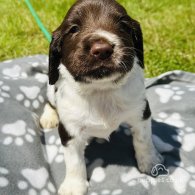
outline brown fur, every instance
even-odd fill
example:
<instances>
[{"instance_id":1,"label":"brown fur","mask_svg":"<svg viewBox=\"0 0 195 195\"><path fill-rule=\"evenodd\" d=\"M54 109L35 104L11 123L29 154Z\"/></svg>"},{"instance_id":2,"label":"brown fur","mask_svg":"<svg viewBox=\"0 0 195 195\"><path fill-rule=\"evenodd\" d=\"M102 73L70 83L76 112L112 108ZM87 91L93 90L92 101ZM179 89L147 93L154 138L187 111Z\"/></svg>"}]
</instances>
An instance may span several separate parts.
<instances>
[{"instance_id":1,"label":"brown fur","mask_svg":"<svg viewBox=\"0 0 195 195\"><path fill-rule=\"evenodd\" d=\"M129 17L123 7L113 0L95 0L91 1L87 0L79 0L71 8L65 17L62 23L53 33L53 38L51 43L49 56L50 60L49 69L49 80L50 84L54 84L57 80L59 76L58 67L60 63L64 64L75 80L85 82L85 78L86 76L97 79L105 77L117 72L125 73L131 70L133 62L133 58L136 54L140 60L140 64L143 68L143 54L142 33L138 22ZM109 58L103 61L97 59L90 55L90 48L95 41L100 41L102 38L93 34L98 28L115 34L121 37L121 45L118 51L113 53L111 58ZM120 58L126 65L125 69L121 64L116 63L116 59Z\"/></svg>"},{"instance_id":2,"label":"brown fur","mask_svg":"<svg viewBox=\"0 0 195 195\"><path fill-rule=\"evenodd\" d=\"M65 128L63 124L60 122L58 128L59 135L61 140L62 145L65 146L67 145L68 141L72 139L72 138L68 133Z\"/></svg>"}]
</instances>

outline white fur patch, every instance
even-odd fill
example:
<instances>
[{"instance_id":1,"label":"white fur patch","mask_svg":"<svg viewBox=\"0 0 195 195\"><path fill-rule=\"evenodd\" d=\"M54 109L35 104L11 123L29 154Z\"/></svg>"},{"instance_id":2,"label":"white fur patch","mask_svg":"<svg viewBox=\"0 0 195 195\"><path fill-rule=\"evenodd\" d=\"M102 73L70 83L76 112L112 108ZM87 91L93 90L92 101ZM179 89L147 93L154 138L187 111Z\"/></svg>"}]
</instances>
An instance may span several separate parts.
<instances>
[{"instance_id":1,"label":"white fur patch","mask_svg":"<svg viewBox=\"0 0 195 195\"><path fill-rule=\"evenodd\" d=\"M81 140L75 139L72 139L64 148L64 156L66 167L66 176L64 181L61 185L59 191L58 190L59 195L81 195L86 194L88 187L87 177L85 164L83 152L84 152L85 144L86 143Z\"/></svg>"},{"instance_id":2,"label":"white fur patch","mask_svg":"<svg viewBox=\"0 0 195 195\"><path fill-rule=\"evenodd\" d=\"M84 143L91 137L108 138L111 133L123 122L134 125L134 145L139 168L143 172L150 173L151 168L157 163L161 163L162 158L153 145L151 137L151 122L149 118L146 122L142 120L143 110L145 103L145 91L143 69L139 66L137 58L135 56L133 67L119 83L115 84L113 80L117 75L98 81L93 81L90 83L82 83L76 82L65 66L61 64L59 68L60 77L55 85L58 89L55 94L53 89L49 89L47 90L54 93L48 93L49 97L48 98L55 101L60 120L66 127L66 129L70 136L74 137L73 139L68 141L67 146L64 147L66 170L66 177L59 190L59 194L68 194L75 195L87 192L85 163L83 154L84 152ZM120 44L117 37L107 32L99 31L97 32L112 42L116 42L116 44ZM95 178L100 177L102 181L104 178L104 173L98 168L95 173ZM49 85L48 87L53 87Z\"/></svg>"},{"instance_id":3,"label":"white fur patch","mask_svg":"<svg viewBox=\"0 0 195 195\"><path fill-rule=\"evenodd\" d=\"M135 57L133 68L120 84L116 85L112 82L104 83L105 84L99 83L83 84L75 82L73 78L65 67L66 66L60 65L60 72L61 78L56 84L58 88L56 95L56 103L57 109L59 113L60 119L69 131L70 135L77 136L81 134L85 137L94 137L107 138L113 130L115 130L121 122L125 122L126 121L137 112L141 114L143 108L142 108L145 96L145 89L143 75L143 71L137 63L137 59Z\"/></svg>"},{"instance_id":4,"label":"white fur patch","mask_svg":"<svg viewBox=\"0 0 195 195\"><path fill-rule=\"evenodd\" d=\"M103 38L104 38L110 42L110 43L116 45L114 46L119 46L120 44L120 39L117 35L107 31L100 29L97 30L92 34L97 35Z\"/></svg>"},{"instance_id":5,"label":"white fur patch","mask_svg":"<svg viewBox=\"0 0 195 195\"><path fill-rule=\"evenodd\" d=\"M58 114L57 114L55 109L54 109L48 104L46 104L44 108L44 111L40 118L40 123L43 129L49 129L57 127L58 123L59 123Z\"/></svg>"}]
</instances>

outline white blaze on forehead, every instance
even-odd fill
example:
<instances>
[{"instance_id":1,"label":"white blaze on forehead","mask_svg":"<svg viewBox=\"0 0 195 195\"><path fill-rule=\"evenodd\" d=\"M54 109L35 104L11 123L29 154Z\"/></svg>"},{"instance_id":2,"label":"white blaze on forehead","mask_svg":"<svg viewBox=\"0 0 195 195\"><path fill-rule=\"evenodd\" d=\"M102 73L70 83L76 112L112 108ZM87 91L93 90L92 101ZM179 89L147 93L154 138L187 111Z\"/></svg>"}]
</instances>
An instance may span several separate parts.
<instances>
[{"instance_id":1,"label":"white blaze on forehead","mask_svg":"<svg viewBox=\"0 0 195 195\"><path fill-rule=\"evenodd\" d=\"M118 46L120 45L120 41L119 37L115 34L108 31L103 30L99 29L97 30L92 34L97 35L103 38L104 38L110 42L110 43L115 45Z\"/></svg>"}]
</instances>

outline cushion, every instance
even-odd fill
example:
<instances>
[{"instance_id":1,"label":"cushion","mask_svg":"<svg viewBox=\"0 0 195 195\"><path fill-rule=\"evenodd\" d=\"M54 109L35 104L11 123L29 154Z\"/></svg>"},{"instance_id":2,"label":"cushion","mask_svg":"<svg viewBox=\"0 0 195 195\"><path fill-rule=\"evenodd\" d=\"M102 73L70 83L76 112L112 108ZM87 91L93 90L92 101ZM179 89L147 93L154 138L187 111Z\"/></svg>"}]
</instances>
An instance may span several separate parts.
<instances>
[{"instance_id":1,"label":"cushion","mask_svg":"<svg viewBox=\"0 0 195 195\"><path fill-rule=\"evenodd\" d=\"M85 153L89 182L90 182L89 195L105 195L154 194L158 195L189 194L193 194L195 189L195 78L195 74L181 71L172 71L154 78L146 79L147 96L149 100L152 111L153 143L166 159L164 165L155 166L152 170L153 177L140 173L137 167L132 141L131 132L126 124L121 124L116 132L111 134L109 141L94 138L87 148ZM55 195L65 175L65 167L63 159L63 152L58 133L56 129L42 131L39 125L39 118L46 100L47 67L48 61L48 56L44 55L36 55L17 59L5 61L0 64L0 194L5 195L37 195Z\"/></svg>"}]
</instances>

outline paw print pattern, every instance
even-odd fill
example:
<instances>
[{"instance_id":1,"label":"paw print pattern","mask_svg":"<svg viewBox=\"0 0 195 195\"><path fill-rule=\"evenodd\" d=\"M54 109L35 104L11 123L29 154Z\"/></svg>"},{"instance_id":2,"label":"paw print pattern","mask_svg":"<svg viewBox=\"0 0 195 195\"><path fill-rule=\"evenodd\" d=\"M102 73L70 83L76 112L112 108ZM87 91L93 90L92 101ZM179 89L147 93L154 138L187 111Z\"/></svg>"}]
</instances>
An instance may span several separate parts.
<instances>
[{"instance_id":1,"label":"paw print pattern","mask_svg":"<svg viewBox=\"0 0 195 195\"><path fill-rule=\"evenodd\" d=\"M123 173L121 176L121 178L122 182L126 183L129 187L134 186L135 186L138 184L140 184L147 189L149 189L151 185L154 186L156 186L158 182L165 182L170 183L171 187L172 185L174 189L177 193L181 194L185 193L188 185L192 187L193 188L195 188L195 168L194 166L190 166L185 169L180 167L168 167L171 169L173 168L174 170L172 174L167 176L163 176L162 179L162 180L157 178L157 179L154 178L141 173L135 168L133 168L127 173ZM164 181L163 179L164 177L165 179Z\"/></svg>"},{"instance_id":2,"label":"paw print pattern","mask_svg":"<svg viewBox=\"0 0 195 195\"><path fill-rule=\"evenodd\" d=\"M152 137L154 144L157 150L161 153L165 152L169 152L175 149L174 148L171 144L165 142L159 137L153 134Z\"/></svg>"},{"instance_id":3,"label":"paw print pattern","mask_svg":"<svg viewBox=\"0 0 195 195\"><path fill-rule=\"evenodd\" d=\"M178 101L182 100L183 97L182 97L185 93L184 91L179 88L181 87L166 85L164 85L163 88L156 88L155 91L158 96L159 96L160 100L160 102L164 104L165 103L169 102L171 100Z\"/></svg>"},{"instance_id":4,"label":"paw print pattern","mask_svg":"<svg viewBox=\"0 0 195 195\"><path fill-rule=\"evenodd\" d=\"M5 99L5 98L9 98L10 96L8 92L10 91L10 87L6 85L5 86L3 81L0 81L0 103L3 103Z\"/></svg>"},{"instance_id":5,"label":"paw print pattern","mask_svg":"<svg viewBox=\"0 0 195 195\"><path fill-rule=\"evenodd\" d=\"M195 166L190 166L185 169L190 173L191 177L191 181L189 183L190 186L195 189Z\"/></svg>"},{"instance_id":6,"label":"paw print pattern","mask_svg":"<svg viewBox=\"0 0 195 195\"><path fill-rule=\"evenodd\" d=\"M48 76L44 74L38 73L35 75L35 79L39 82L42 83L46 83L48 80Z\"/></svg>"},{"instance_id":7,"label":"paw print pattern","mask_svg":"<svg viewBox=\"0 0 195 195\"><path fill-rule=\"evenodd\" d=\"M23 78L21 79L27 78L27 74L21 70L23 69L18 65L15 65L11 68L6 68L2 70L2 74L4 75L3 77L4 79L17 80Z\"/></svg>"},{"instance_id":8,"label":"paw print pattern","mask_svg":"<svg viewBox=\"0 0 195 195\"><path fill-rule=\"evenodd\" d=\"M181 115L178 113L173 113L170 115L164 112L162 112L158 114L159 118L157 121L167 123L167 124L172 125L178 128L177 131L177 135L172 135L172 137L174 140L179 142L182 143L182 149L187 152L190 152L195 149L195 141L194 143L195 137L195 132L194 128L186 126L186 125L182 119Z\"/></svg>"},{"instance_id":9,"label":"paw print pattern","mask_svg":"<svg viewBox=\"0 0 195 195\"><path fill-rule=\"evenodd\" d=\"M16 100L17 100L21 102L23 102L24 106L28 108L29 107L31 106L36 109L39 108L40 104L44 102L44 100L43 96L40 95L40 88L36 86L29 87L25 86L21 86L20 89L21 93L17 94L16 96Z\"/></svg>"},{"instance_id":10,"label":"paw print pattern","mask_svg":"<svg viewBox=\"0 0 195 195\"><path fill-rule=\"evenodd\" d=\"M186 126L185 125L184 121L182 121L182 116L178 113L177 112L170 114L170 115L164 112L160 112L158 115L159 118L155 120L157 120L159 122L163 122L176 127L178 128L182 128Z\"/></svg>"},{"instance_id":11,"label":"paw print pattern","mask_svg":"<svg viewBox=\"0 0 195 195\"><path fill-rule=\"evenodd\" d=\"M53 135L49 137L47 145L45 146L46 148L47 158L46 160L51 164L53 162L60 163L64 161L63 146L62 148L60 138L55 138L57 137Z\"/></svg>"},{"instance_id":12,"label":"paw print pattern","mask_svg":"<svg viewBox=\"0 0 195 195\"><path fill-rule=\"evenodd\" d=\"M121 195L123 193L122 189L108 190L110 189L105 189L103 190L99 193L93 192L89 194L91 195Z\"/></svg>"},{"instance_id":13,"label":"paw print pattern","mask_svg":"<svg viewBox=\"0 0 195 195\"><path fill-rule=\"evenodd\" d=\"M133 167L128 173L123 173L121 176L121 180L122 182L127 184L129 187L134 186L138 184L142 184L143 187L147 189L149 189L150 185L155 186L157 185L157 181L152 177L151 177L139 172L136 168Z\"/></svg>"},{"instance_id":14,"label":"paw print pattern","mask_svg":"<svg viewBox=\"0 0 195 195\"><path fill-rule=\"evenodd\" d=\"M27 127L27 125L24 121L20 120L19 120L15 122L10 124L5 124L2 128L2 133L6 135L5 139L3 140L3 144L6 145L14 144L18 146L22 146L24 143L26 141L30 143L32 143L34 140L35 134L36 136L35 131Z\"/></svg>"},{"instance_id":15,"label":"paw print pattern","mask_svg":"<svg viewBox=\"0 0 195 195\"><path fill-rule=\"evenodd\" d=\"M49 175L47 170L43 167L42 167L38 169L33 169L27 168L22 170L21 173L23 180L19 180L17 184L18 189L22 190L20 191L26 190L24 191L28 191L28 194L38 195L39 194L44 195L55 194L56 192L56 190L54 186L49 179Z\"/></svg>"},{"instance_id":16,"label":"paw print pattern","mask_svg":"<svg viewBox=\"0 0 195 195\"><path fill-rule=\"evenodd\" d=\"M177 167L174 171L169 177L171 178L172 183L171 183L175 190L178 194L184 194L186 191L188 185L193 188L195 189L195 168L194 166L190 166L188 167L184 168L186 169L179 167Z\"/></svg>"},{"instance_id":17,"label":"paw print pattern","mask_svg":"<svg viewBox=\"0 0 195 195\"><path fill-rule=\"evenodd\" d=\"M5 169L7 168L1 167L0 168L0 188L3 188L8 186L9 184L9 180L5 177L9 174L9 170Z\"/></svg>"},{"instance_id":18,"label":"paw print pattern","mask_svg":"<svg viewBox=\"0 0 195 195\"><path fill-rule=\"evenodd\" d=\"M90 176L91 174L91 180L97 183L103 182L106 176L104 169L103 170L102 166L104 162L103 159L96 159L88 168L88 172Z\"/></svg>"},{"instance_id":19,"label":"paw print pattern","mask_svg":"<svg viewBox=\"0 0 195 195\"><path fill-rule=\"evenodd\" d=\"M193 85L188 85L186 86L189 92L195 92L195 86Z\"/></svg>"},{"instance_id":20,"label":"paw print pattern","mask_svg":"<svg viewBox=\"0 0 195 195\"><path fill-rule=\"evenodd\" d=\"M182 142L182 149L187 152L190 152L195 149L195 141L194 143L195 137L195 133L193 128L193 133L187 133L186 131L188 131L192 129L191 127L188 127L183 130L184 131L186 132L184 133L186 134L180 133L179 136L176 138Z\"/></svg>"}]
</instances>

